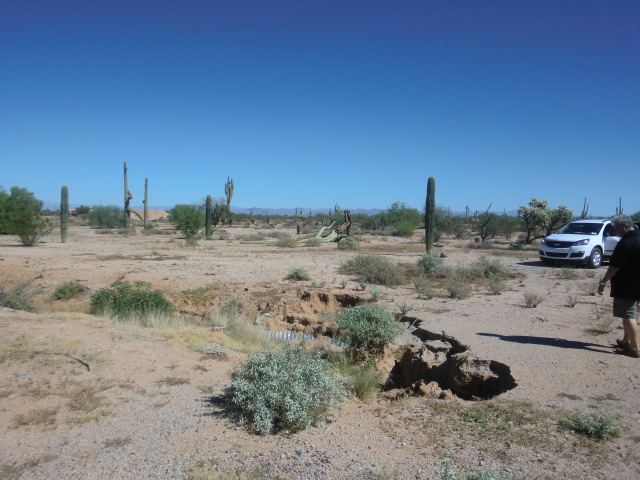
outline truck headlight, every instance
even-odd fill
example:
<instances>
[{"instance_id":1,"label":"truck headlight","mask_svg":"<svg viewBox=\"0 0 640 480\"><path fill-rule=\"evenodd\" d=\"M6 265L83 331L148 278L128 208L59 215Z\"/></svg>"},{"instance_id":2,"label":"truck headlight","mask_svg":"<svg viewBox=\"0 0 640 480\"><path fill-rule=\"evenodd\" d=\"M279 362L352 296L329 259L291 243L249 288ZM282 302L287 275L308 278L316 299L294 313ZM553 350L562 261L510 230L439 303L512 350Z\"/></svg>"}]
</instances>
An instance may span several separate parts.
<instances>
[{"instance_id":1,"label":"truck headlight","mask_svg":"<svg viewBox=\"0 0 640 480\"><path fill-rule=\"evenodd\" d=\"M589 244L590 240L591 239L583 239L572 243L572 246L586 245Z\"/></svg>"}]
</instances>

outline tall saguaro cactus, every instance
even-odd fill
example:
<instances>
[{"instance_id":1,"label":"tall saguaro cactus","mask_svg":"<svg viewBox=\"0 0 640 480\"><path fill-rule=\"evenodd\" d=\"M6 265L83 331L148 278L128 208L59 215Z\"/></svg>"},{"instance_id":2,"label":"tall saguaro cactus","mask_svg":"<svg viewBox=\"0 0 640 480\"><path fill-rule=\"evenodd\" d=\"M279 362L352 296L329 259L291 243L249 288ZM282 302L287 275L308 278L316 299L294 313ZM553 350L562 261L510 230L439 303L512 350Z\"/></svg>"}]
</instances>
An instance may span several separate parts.
<instances>
[{"instance_id":1,"label":"tall saguaro cactus","mask_svg":"<svg viewBox=\"0 0 640 480\"><path fill-rule=\"evenodd\" d=\"M127 165L125 161L123 166L124 174L124 217L123 224L124 228L129 228L130 222L130 206L129 208L130 201L133 197L128 188Z\"/></svg>"},{"instance_id":2,"label":"tall saguaro cactus","mask_svg":"<svg viewBox=\"0 0 640 480\"><path fill-rule=\"evenodd\" d=\"M143 221L143 228L147 229L148 213L148 178L145 178L145 190L143 204L144 204Z\"/></svg>"},{"instance_id":3,"label":"tall saguaro cactus","mask_svg":"<svg viewBox=\"0 0 640 480\"><path fill-rule=\"evenodd\" d=\"M206 239L210 239L212 234L211 228L213 212L212 199L211 195L206 196L205 215L205 229Z\"/></svg>"},{"instance_id":4,"label":"tall saguaro cactus","mask_svg":"<svg viewBox=\"0 0 640 480\"><path fill-rule=\"evenodd\" d=\"M61 189L60 215L60 221L61 243L66 243L68 231L69 204L68 197L68 188L65 184Z\"/></svg>"},{"instance_id":5,"label":"tall saguaro cactus","mask_svg":"<svg viewBox=\"0 0 640 480\"><path fill-rule=\"evenodd\" d=\"M431 254L435 235L435 217L436 213L435 200L435 178L432 176L428 178L425 213L425 236L426 252Z\"/></svg>"},{"instance_id":6,"label":"tall saguaro cactus","mask_svg":"<svg viewBox=\"0 0 640 480\"><path fill-rule=\"evenodd\" d=\"M232 180L229 176L228 179L225 185L225 191L227 206L227 221L230 225L231 221L230 204L233 196L234 186L233 178Z\"/></svg>"}]
</instances>

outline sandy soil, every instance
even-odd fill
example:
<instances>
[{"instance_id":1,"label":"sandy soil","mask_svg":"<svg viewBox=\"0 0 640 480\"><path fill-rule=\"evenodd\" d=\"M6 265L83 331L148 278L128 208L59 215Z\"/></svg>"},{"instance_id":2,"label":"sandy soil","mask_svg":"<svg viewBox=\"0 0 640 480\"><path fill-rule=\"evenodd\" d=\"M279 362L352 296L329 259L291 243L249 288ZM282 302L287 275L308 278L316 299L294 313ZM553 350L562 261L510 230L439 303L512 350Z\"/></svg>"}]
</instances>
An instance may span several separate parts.
<instances>
[{"instance_id":1,"label":"sandy soil","mask_svg":"<svg viewBox=\"0 0 640 480\"><path fill-rule=\"evenodd\" d=\"M484 283L476 286L468 299L420 298L409 281L403 287L380 287L379 303L395 311L401 301L413 306L401 342L419 342L411 336L416 326L434 332L444 332L470 347L475 356L507 365L518 386L488 402L403 397L398 401L383 393L364 402L352 398L329 421L294 435L257 436L235 426L220 414L219 399L229 382L229 371L244 359L244 354L206 355L188 346L189 326L158 330L115 324L86 314L91 294L117 280L145 281L164 291L185 315L200 317L233 297L253 316L276 310L284 303L296 304L302 291L366 297L354 279L340 272L340 264L358 252L338 250L333 243L312 247L279 248L274 245L242 242L248 235L266 231L260 227L236 226L217 231L214 238L192 247L162 224L154 234L101 233L88 227L72 226L64 245L55 232L33 248L21 247L15 237L0 237L0 288L7 291L18 288L37 306L38 314L0 308L0 479L70 478L437 478L436 469L447 455L461 472L480 468L495 471L507 478L640 479L640 399L638 388L638 360L616 354L611 342L622 335L617 321L609 333L600 333L611 306L610 298L592 296L590 292L604 272L579 268L567 274L566 269L543 267L534 250L510 251L505 241L483 251L472 247L473 241L444 239L437 247L449 265L470 264L481 255L498 258L515 273L500 296L491 294ZM558 419L573 412L605 412L618 414L626 428L621 438L605 442L593 440L557 426ZM362 251L383 255L411 269L424 251L421 232L413 239L361 236ZM89 289L79 300L53 300L54 288L74 279ZM489 422L471 421L459 413L480 405L493 405ZM312 280L296 283L285 279L292 267L305 267ZM524 293L538 293L544 300L535 308L525 308ZM206 287L209 296L197 302L183 292ZM211 343L223 333L211 330Z\"/></svg>"}]
</instances>

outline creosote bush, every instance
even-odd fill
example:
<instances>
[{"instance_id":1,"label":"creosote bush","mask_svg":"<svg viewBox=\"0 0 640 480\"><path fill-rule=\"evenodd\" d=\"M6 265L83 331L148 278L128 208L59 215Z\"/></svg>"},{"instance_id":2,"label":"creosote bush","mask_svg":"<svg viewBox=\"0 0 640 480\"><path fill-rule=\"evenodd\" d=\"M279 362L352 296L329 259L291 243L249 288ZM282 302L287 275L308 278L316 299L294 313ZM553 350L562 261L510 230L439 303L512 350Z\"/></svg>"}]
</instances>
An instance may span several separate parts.
<instances>
[{"instance_id":1,"label":"creosote bush","mask_svg":"<svg viewBox=\"0 0 640 480\"><path fill-rule=\"evenodd\" d=\"M358 242L355 238L351 236L347 236L339 240L337 244L337 248L343 250L358 250L360 247Z\"/></svg>"},{"instance_id":2,"label":"creosote bush","mask_svg":"<svg viewBox=\"0 0 640 480\"><path fill-rule=\"evenodd\" d=\"M108 288L102 289L91 296L90 305L90 313L102 316L109 315L119 320L123 320L129 317L142 317L152 315L163 314L170 315L174 309L172 304L167 300L159 290L153 290L148 282L137 281L132 284L127 281L116 281Z\"/></svg>"},{"instance_id":3,"label":"creosote bush","mask_svg":"<svg viewBox=\"0 0 640 480\"><path fill-rule=\"evenodd\" d=\"M400 285L405 282L404 273L400 265L382 256L369 254L359 254L343 263L341 267L345 273L356 275L359 279L369 283L388 286Z\"/></svg>"},{"instance_id":4,"label":"creosote bush","mask_svg":"<svg viewBox=\"0 0 640 480\"><path fill-rule=\"evenodd\" d=\"M56 288L53 295L54 299L59 300L68 300L79 297L78 296L87 290L87 287L77 281L70 281L62 284L57 287Z\"/></svg>"},{"instance_id":5,"label":"creosote bush","mask_svg":"<svg viewBox=\"0 0 640 480\"><path fill-rule=\"evenodd\" d=\"M225 411L240 424L247 425L249 429L258 434L274 433L284 431L296 432L316 424L325 419L330 409L340 404L344 398L344 389L341 383L334 375L334 369L328 361L322 358L321 352L306 353L301 345L285 344L282 351L268 349L251 356L231 374L231 383L225 394Z\"/></svg>"},{"instance_id":6,"label":"creosote bush","mask_svg":"<svg viewBox=\"0 0 640 480\"><path fill-rule=\"evenodd\" d=\"M381 307L365 305L348 309L337 317L338 337L348 344L348 348L353 355L357 357L377 354L387 345L393 341L401 331L401 327L395 320L391 312Z\"/></svg>"}]
</instances>

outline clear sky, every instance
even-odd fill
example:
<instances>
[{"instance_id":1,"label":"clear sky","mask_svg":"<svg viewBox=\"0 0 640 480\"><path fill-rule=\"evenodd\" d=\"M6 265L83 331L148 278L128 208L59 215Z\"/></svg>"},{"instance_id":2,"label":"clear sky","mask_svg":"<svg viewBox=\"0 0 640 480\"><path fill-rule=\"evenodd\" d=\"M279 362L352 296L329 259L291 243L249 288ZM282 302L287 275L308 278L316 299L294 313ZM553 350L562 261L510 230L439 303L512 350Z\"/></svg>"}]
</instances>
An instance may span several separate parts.
<instances>
[{"instance_id":1,"label":"clear sky","mask_svg":"<svg viewBox=\"0 0 640 480\"><path fill-rule=\"evenodd\" d=\"M566 205L579 215L586 195L591 215L612 215L621 196L625 213L640 211L640 2L636 0L387 0L173 0L0 0L0 186L22 186L46 202L59 202L61 185L68 185L71 205L123 205L122 165L126 160L133 205L142 205L145 178L149 179L150 206L200 202L207 195L224 198L224 185L230 175L235 185L232 206L252 208L387 208L396 200L423 211L428 176L436 178L436 203L456 211L513 210L535 197L548 200L551 207Z\"/></svg>"}]
</instances>

